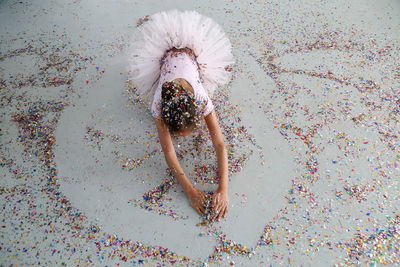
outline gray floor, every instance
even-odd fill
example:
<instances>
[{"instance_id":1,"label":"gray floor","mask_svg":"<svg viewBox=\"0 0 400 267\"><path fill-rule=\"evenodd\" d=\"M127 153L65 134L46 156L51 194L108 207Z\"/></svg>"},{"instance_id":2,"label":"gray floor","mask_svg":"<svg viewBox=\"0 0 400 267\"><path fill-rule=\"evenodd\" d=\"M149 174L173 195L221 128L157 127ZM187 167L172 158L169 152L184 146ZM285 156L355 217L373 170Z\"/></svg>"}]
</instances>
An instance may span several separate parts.
<instances>
[{"instance_id":1,"label":"gray floor","mask_svg":"<svg viewBox=\"0 0 400 267\"><path fill-rule=\"evenodd\" d=\"M185 265L267 265L320 266L364 264L398 264L400 260L400 195L399 58L400 2L396 0L374 1L169 1L4 1L0 2L1 180L0 265L88 265L102 266L169 265L173 263ZM138 99L126 78L127 49L138 19L159 11L174 8L195 10L212 18L223 27L232 42L236 64L232 66L232 80L213 97L229 150L231 171L229 193L231 202L228 218L218 223L207 223L192 210L183 192L168 176L152 119L144 104ZM191 138L174 140L182 164L188 176L201 190L214 190L215 154L204 128Z\"/></svg>"}]
</instances>

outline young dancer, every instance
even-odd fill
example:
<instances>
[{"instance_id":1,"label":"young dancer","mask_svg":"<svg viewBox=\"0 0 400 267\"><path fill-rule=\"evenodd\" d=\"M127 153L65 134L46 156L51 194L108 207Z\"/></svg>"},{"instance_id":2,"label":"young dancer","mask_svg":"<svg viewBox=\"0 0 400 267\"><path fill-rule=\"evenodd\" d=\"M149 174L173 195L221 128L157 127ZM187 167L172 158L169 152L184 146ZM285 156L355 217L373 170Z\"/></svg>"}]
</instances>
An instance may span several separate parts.
<instances>
[{"instance_id":1,"label":"young dancer","mask_svg":"<svg viewBox=\"0 0 400 267\"><path fill-rule=\"evenodd\" d=\"M227 153L224 140L212 102L210 98L216 88L228 82L229 74L225 68L233 62L231 51L231 44L220 27L212 20L193 11L187 11L181 12L174 10L154 14L138 28L138 34L134 36L130 57L130 77L141 96L149 102L167 164L180 185L186 194L192 206L199 214L203 215L205 211L205 193L195 188L190 182L178 161L171 137L171 135L188 136L196 129L196 125L203 119L206 123L213 144L216 151L218 166L219 186L212 196L212 219L219 220L227 215L229 205L228 188L228 166Z\"/></svg>"}]
</instances>

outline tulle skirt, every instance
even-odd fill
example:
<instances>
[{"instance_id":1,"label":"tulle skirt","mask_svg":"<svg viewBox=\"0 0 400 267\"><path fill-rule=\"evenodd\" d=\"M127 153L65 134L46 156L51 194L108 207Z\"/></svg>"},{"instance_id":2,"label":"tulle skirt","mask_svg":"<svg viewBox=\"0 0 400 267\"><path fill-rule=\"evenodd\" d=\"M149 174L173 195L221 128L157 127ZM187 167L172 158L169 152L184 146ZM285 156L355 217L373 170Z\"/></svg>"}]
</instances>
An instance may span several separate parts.
<instances>
[{"instance_id":1,"label":"tulle skirt","mask_svg":"<svg viewBox=\"0 0 400 267\"><path fill-rule=\"evenodd\" d=\"M160 63L166 51L172 48L189 48L194 52L199 68L199 72L203 86L211 97L217 87L228 82L230 77L229 73L226 69L226 66L233 63L231 43L219 25L214 22L213 20L194 11L188 11L180 12L176 10L157 13L151 16L148 21L139 26L133 37L129 51L129 78L133 83L138 93L149 101L152 101L152 96L158 85L158 81L160 76Z\"/></svg>"}]
</instances>

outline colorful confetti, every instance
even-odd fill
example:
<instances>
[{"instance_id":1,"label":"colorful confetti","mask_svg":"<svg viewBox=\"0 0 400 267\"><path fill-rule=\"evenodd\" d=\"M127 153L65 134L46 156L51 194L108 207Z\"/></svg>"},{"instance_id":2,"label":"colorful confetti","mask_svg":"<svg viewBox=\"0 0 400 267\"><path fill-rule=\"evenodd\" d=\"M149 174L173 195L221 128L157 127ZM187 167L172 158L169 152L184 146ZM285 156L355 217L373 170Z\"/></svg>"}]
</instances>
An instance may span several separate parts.
<instances>
[{"instance_id":1,"label":"colorful confetti","mask_svg":"<svg viewBox=\"0 0 400 267\"><path fill-rule=\"evenodd\" d=\"M158 266L173 265L197 266L220 265L395 265L400 263L400 190L399 186L400 146L400 73L399 60L400 48L393 33L398 33L398 16L387 2L376 8L339 1L316 1L316 8L304 2L244 1L239 3L221 2L218 8L214 3L198 5L195 9L218 19L232 41L237 62L227 68L232 74L232 82L213 95L213 102L227 144L230 179L246 179L244 170L255 165L261 170L274 167L269 164L262 137L253 126L267 121L272 124L271 130L289 146L296 173L282 197L284 203L275 209L278 200L270 197L267 203L256 203L260 209L272 209L273 217L265 218L254 243L239 242L224 226L229 221L211 222L211 191L207 194L208 204L204 218L190 216L173 204L173 197L182 193L167 169L149 173L152 169L160 169L161 150L145 100L139 98L132 84L125 82L124 56L133 29L150 19L142 13L150 11L143 3L114 3L119 18L106 19L102 10L115 10L104 4L92 5L91 1L72 1L61 4L49 1L45 4L5 1L0 4L2 36L0 42L0 164L2 168L0 190L0 265L103 265L107 266L130 265ZM106 162L115 165L120 172L130 178L122 186L141 185L140 194L132 196L128 202L129 207L168 219L173 223L182 222L193 225L200 233L193 233L193 241L209 239L210 253L207 257L188 257L168 247L125 238L122 233L112 233L99 221L84 210L65 190L65 186L87 179L94 184L104 182L96 180L97 170ZM178 158L189 170L190 178L196 186L214 186L218 183L215 153L205 125L201 125L196 135L188 139L174 138ZM67 110L86 108L90 111L78 135L79 151L65 150L58 141L63 137L58 128L63 123L76 127L78 119L69 117ZM93 158L93 167L81 171L82 175L66 179L60 169L61 163L57 153L65 153L72 158L82 152ZM234 210L250 208L255 196L238 191L230 192ZM99 81L114 90L111 99L122 97L124 102L101 102L95 95ZM257 97L249 99L243 94L240 105L232 91L243 79ZM133 115L116 117L109 113L113 106L122 106ZM118 185L111 183L100 187L112 196L119 196ZM354 10L364 11L363 22L345 23L341 16L350 18L359 16ZM257 119L251 118L254 111L264 114ZM260 172L256 179L271 180ZM128 124L128 116L134 116L134 124ZM103 209L113 209L106 203L101 203ZM256 188L260 196L264 194L263 188ZM112 72L112 82L105 76ZM69 168L80 170L75 164ZM85 190L98 190L94 186Z\"/></svg>"}]
</instances>

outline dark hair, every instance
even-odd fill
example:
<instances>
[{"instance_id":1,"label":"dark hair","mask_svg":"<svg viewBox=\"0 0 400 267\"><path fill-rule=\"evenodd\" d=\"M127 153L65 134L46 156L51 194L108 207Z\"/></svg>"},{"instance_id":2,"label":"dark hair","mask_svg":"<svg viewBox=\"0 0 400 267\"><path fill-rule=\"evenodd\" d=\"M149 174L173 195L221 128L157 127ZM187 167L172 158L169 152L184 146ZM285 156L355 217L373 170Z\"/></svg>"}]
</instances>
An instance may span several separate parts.
<instances>
[{"instance_id":1,"label":"dark hair","mask_svg":"<svg viewBox=\"0 0 400 267\"><path fill-rule=\"evenodd\" d=\"M163 121L168 127L171 133L175 133L185 129L194 127L198 118L197 105L194 98L189 92L185 90L181 84L174 82L165 82L162 86L162 91L161 96L162 100L161 115Z\"/></svg>"}]
</instances>

